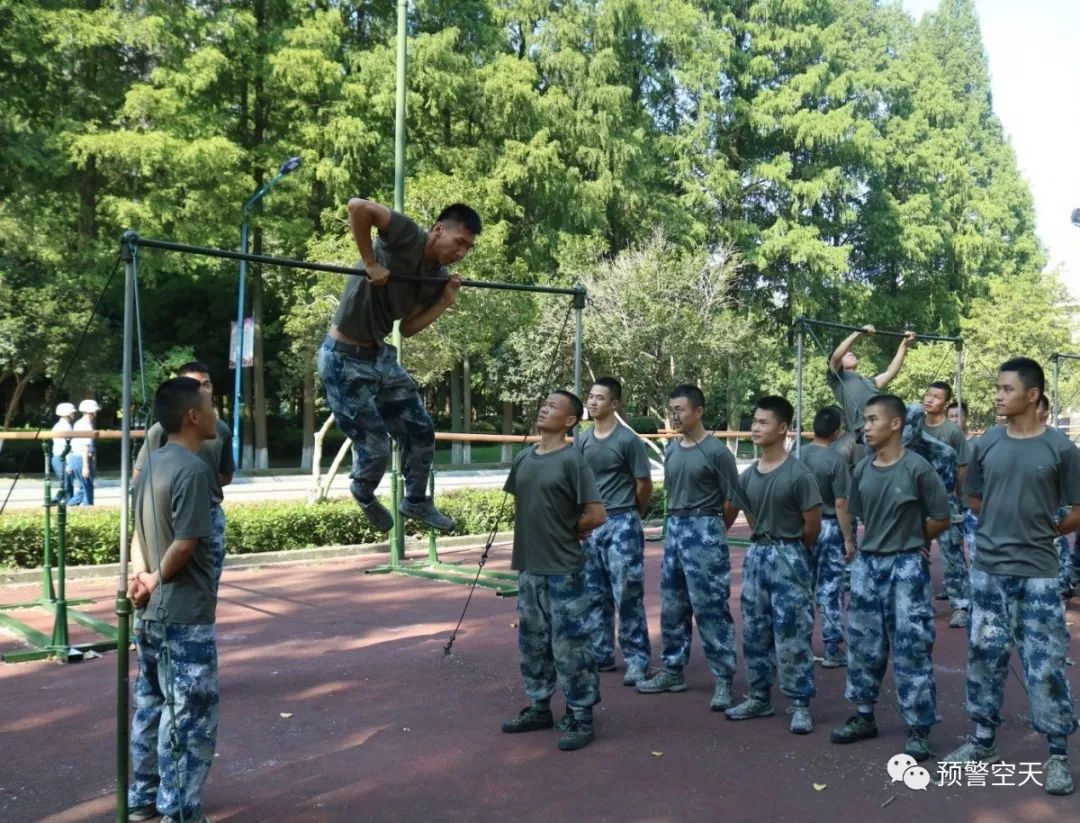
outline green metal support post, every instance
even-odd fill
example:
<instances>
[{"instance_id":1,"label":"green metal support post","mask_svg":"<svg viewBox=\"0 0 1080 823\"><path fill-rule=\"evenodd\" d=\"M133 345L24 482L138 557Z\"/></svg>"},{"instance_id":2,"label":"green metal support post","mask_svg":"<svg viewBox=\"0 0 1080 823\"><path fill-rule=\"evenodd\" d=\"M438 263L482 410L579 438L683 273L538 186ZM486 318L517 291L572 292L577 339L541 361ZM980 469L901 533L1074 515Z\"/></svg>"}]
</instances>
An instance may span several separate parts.
<instances>
[{"instance_id":1,"label":"green metal support post","mask_svg":"<svg viewBox=\"0 0 1080 823\"><path fill-rule=\"evenodd\" d=\"M55 505L51 498L51 470L49 458L52 445L44 444L43 449L45 457L44 494L44 522L41 597L32 601L0 605L0 627L17 636L32 648L0 654L0 659L5 663L19 663L53 658L65 663L83 659L86 652L106 651L115 647L115 631L111 625L69 608L74 605L91 602L91 599L67 599L65 585L66 561L65 541L66 529L66 502L61 491L61 498ZM53 628L50 636L6 613L34 607L53 611ZM71 645L68 630L68 618L108 639L101 641ZM51 509L56 505L58 512L58 577L59 595L54 588L53 569Z\"/></svg>"},{"instance_id":2,"label":"green metal support post","mask_svg":"<svg viewBox=\"0 0 1080 823\"><path fill-rule=\"evenodd\" d=\"M66 572L66 534L67 504L66 497L62 495L57 510L57 595L54 604L54 619L51 644L54 655L59 662L65 663L82 659L82 653L70 648L67 619L68 615L67 609L65 576ZM68 448L60 458L66 472L66 456Z\"/></svg>"},{"instance_id":3,"label":"green metal support post","mask_svg":"<svg viewBox=\"0 0 1080 823\"><path fill-rule=\"evenodd\" d=\"M428 535L428 563L433 564L438 563L437 544L437 534L435 529L430 529ZM433 464L429 474L428 491L433 503L435 495L435 470Z\"/></svg>"},{"instance_id":4,"label":"green metal support post","mask_svg":"<svg viewBox=\"0 0 1080 823\"><path fill-rule=\"evenodd\" d=\"M54 602L56 598L53 584L51 548L51 509L52 505L51 486L51 465L50 461L51 443L46 441L42 446L44 457L44 479L43 483L44 497L44 524L43 547L42 586L42 601Z\"/></svg>"},{"instance_id":5,"label":"green metal support post","mask_svg":"<svg viewBox=\"0 0 1080 823\"><path fill-rule=\"evenodd\" d=\"M581 376L582 372L582 350L583 328L582 316L586 303L587 292L584 287L579 286L574 291L573 308L575 316L574 355L573 369L574 393L580 397L582 392Z\"/></svg>"},{"instance_id":6,"label":"green metal support post","mask_svg":"<svg viewBox=\"0 0 1080 823\"><path fill-rule=\"evenodd\" d=\"M404 210L406 116L407 38L407 0L397 0L397 50L396 73L394 193L394 210L401 214ZM392 450L391 479L391 505L394 524L391 534L390 557L390 566L395 568L401 565L404 558L404 526L399 510L401 502L401 450L395 441ZM392 336L399 364L402 360L400 321L395 321Z\"/></svg>"},{"instance_id":7,"label":"green metal support post","mask_svg":"<svg viewBox=\"0 0 1080 823\"><path fill-rule=\"evenodd\" d=\"M123 324L122 387L121 487L121 516L119 550L120 563L115 608L117 623L117 666L116 765L117 769L116 792L116 818L119 823L126 823L129 758L129 625L133 607L127 596L127 584L129 560L129 516L131 460L131 435L130 431L132 374L133 308L136 268L136 237L133 232L126 232L122 239L122 254L125 264L125 278Z\"/></svg>"}]
</instances>

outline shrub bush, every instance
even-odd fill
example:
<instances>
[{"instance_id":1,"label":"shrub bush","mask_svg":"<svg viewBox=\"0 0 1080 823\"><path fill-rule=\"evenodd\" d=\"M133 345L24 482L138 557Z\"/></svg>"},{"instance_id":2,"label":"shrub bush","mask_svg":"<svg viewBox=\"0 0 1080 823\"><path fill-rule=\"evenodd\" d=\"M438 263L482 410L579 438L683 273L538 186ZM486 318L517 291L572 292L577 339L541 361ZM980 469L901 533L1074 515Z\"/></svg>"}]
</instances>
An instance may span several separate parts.
<instances>
[{"instance_id":1,"label":"shrub bush","mask_svg":"<svg viewBox=\"0 0 1080 823\"><path fill-rule=\"evenodd\" d=\"M227 522L226 545L228 554L244 554L328 545L367 543L385 540L386 536L372 530L356 504L350 500L335 500L313 505L300 501L278 501L261 503L225 505ZM119 511L106 509L70 509L67 516L65 553L68 565L89 565L118 561L120 523ZM6 513L0 520L0 567L36 568L42 563L44 518L40 510ZM461 489L438 496L438 506L458 522L457 534L483 534L491 528L491 519L498 510L503 496L501 491ZM499 530L511 528L514 504L510 498L499 521ZM57 536L57 517L54 509L52 516L52 546L55 555ZM415 523L406 522L407 534L419 534L423 531Z\"/></svg>"},{"instance_id":2,"label":"shrub bush","mask_svg":"<svg viewBox=\"0 0 1080 823\"><path fill-rule=\"evenodd\" d=\"M630 427L638 434L655 434L659 432L658 422L655 418L647 416L636 416L630 418L627 422Z\"/></svg>"},{"instance_id":3,"label":"shrub bush","mask_svg":"<svg viewBox=\"0 0 1080 823\"><path fill-rule=\"evenodd\" d=\"M387 540L386 535L373 531L354 502L345 498L312 505L302 501L278 501L226 505L226 552L233 555L290 550L329 545L371 543ZM67 565L94 565L118 561L120 518L118 510L85 508L68 510L65 553ZM458 489L438 496L438 507L457 521L456 534L486 535L498 513L498 531L512 529L514 505L512 496L503 504L503 492L489 489ZM0 567L33 568L40 566L43 554L43 516L40 510L8 513L0 517ZM658 484L647 516L658 517L662 511L663 489ZM57 519L55 509L52 515L52 548L55 558L57 535ZM406 532L412 536L425 533L416 523L406 522Z\"/></svg>"}]
</instances>

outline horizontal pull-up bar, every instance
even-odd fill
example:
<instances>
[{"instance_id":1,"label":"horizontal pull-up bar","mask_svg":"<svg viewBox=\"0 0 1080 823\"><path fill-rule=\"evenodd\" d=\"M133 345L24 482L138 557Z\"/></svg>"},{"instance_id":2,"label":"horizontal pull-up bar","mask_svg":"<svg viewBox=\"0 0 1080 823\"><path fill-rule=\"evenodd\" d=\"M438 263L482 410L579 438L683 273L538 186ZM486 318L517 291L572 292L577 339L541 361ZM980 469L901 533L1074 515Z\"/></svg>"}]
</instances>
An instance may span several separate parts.
<instances>
[{"instance_id":1,"label":"horizontal pull-up bar","mask_svg":"<svg viewBox=\"0 0 1080 823\"><path fill-rule=\"evenodd\" d=\"M918 340L934 342L948 342L962 345L963 341L961 337L938 335L921 334L912 330L906 331L895 331L879 329L875 329L874 335L887 336L901 338L905 337L910 333L914 333ZM810 325L853 332L858 331L862 332L864 327L826 321L822 321L804 317L798 317L793 324L793 329L798 330L801 325Z\"/></svg>"},{"instance_id":2,"label":"horizontal pull-up bar","mask_svg":"<svg viewBox=\"0 0 1080 823\"><path fill-rule=\"evenodd\" d=\"M128 231L121 236L122 246L154 248L203 256L223 258L297 269L354 275L364 275L363 270L339 265L315 263L288 258L282 258L208 247L203 247L139 237L135 232ZM583 306L586 292L583 287L560 287L462 279L462 286L481 289L569 295L577 297ZM447 282L447 278L438 277L430 278L405 275L390 275L393 280L439 284Z\"/></svg>"},{"instance_id":3,"label":"horizontal pull-up bar","mask_svg":"<svg viewBox=\"0 0 1080 823\"><path fill-rule=\"evenodd\" d=\"M1061 359L1065 359L1080 360L1080 354L1063 353L1059 352L1051 353L1050 360L1053 362Z\"/></svg>"}]
</instances>

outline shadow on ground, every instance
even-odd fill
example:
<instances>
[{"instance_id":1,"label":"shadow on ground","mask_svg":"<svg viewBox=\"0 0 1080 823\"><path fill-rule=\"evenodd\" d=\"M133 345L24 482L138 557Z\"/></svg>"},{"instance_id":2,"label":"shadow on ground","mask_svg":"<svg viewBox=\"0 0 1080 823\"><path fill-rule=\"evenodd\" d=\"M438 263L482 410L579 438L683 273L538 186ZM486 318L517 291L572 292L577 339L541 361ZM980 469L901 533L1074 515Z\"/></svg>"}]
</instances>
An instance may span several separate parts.
<instances>
[{"instance_id":1,"label":"shadow on ground","mask_svg":"<svg viewBox=\"0 0 1080 823\"><path fill-rule=\"evenodd\" d=\"M506 737L498 724L525 704L517 670L515 602L478 589L450 658L442 650L464 604L466 587L392 575L364 575L378 560L362 558L305 565L226 571L222 583L218 630L221 665L221 724L217 759L206 792L206 811L216 820L574 820L619 821L908 820L922 818L955 821L1080 820L1076 798L1048 798L1038 786L910 790L887 776L884 763L903 746L905 730L896 713L890 672L879 709L880 738L845 748L829 744L828 733L852 712L843 695L844 670L817 670L819 695L812 706L817 729L805 738L787 732L786 700L776 693L777 716L736 725L707 709L712 680L696 643L683 694L643 696L621 685L621 673L603 675L595 745L574 754L558 752L555 731ZM0 665L0 733L5 745L0 770L0 820L106 820L114 814L116 699L116 656L99 659L64 667L49 663ZM944 718L931 737L938 751L948 751L969 730L962 703L966 633L948 628L946 604L938 603L936 662L939 710ZM1007 724L998 738L1005 760L1017 764L1044 760L1044 741L1028 728L1026 695L1012 676L1006 690ZM99 598L81 609L103 618L112 615L115 580L73 583L69 595ZM659 544L648 544L648 605L656 662L659 652ZM0 588L0 602L16 602L37 596L35 587ZM737 618L742 552L734 551L732 606ZM502 547L491 565L505 568L508 549ZM734 686L738 695L746 689L741 669ZM1079 609L1068 612L1074 639ZM1076 694L1080 681L1073 667L1068 674ZM0 637L0 650L18 644ZM32 619L47 628L45 614Z\"/></svg>"}]
</instances>

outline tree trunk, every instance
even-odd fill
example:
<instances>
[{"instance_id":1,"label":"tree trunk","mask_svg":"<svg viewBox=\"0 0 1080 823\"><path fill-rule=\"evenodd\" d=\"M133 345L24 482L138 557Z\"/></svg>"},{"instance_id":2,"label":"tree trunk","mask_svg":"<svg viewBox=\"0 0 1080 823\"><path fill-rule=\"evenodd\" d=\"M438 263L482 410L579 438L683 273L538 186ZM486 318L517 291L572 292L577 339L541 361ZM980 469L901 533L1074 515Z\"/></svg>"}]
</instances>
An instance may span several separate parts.
<instances>
[{"instance_id":1,"label":"tree trunk","mask_svg":"<svg viewBox=\"0 0 1080 823\"><path fill-rule=\"evenodd\" d=\"M450 377L450 405L451 431L457 433L462 432L462 366L460 362L454 365ZM463 454L462 443L454 441L451 445L451 464L460 466L463 462Z\"/></svg>"},{"instance_id":2,"label":"tree trunk","mask_svg":"<svg viewBox=\"0 0 1080 823\"><path fill-rule=\"evenodd\" d=\"M301 469L310 469L312 465L314 446L315 389L314 372L308 371L305 375L302 388L303 395L302 410L302 442Z\"/></svg>"},{"instance_id":3,"label":"tree trunk","mask_svg":"<svg viewBox=\"0 0 1080 823\"><path fill-rule=\"evenodd\" d=\"M242 408L241 412L242 430L241 464L245 468L249 470L255 468L254 457L254 443L252 419L252 368L245 368L242 374L241 388L242 394Z\"/></svg>"},{"instance_id":4,"label":"tree trunk","mask_svg":"<svg viewBox=\"0 0 1080 823\"><path fill-rule=\"evenodd\" d=\"M262 326L263 306L263 282L261 266L257 266L253 269L252 286L252 312L254 319L253 359L254 409L255 469L265 469L269 467L267 433L264 357ZM261 231L256 230L255 254L261 254Z\"/></svg>"},{"instance_id":5,"label":"tree trunk","mask_svg":"<svg viewBox=\"0 0 1080 823\"><path fill-rule=\"evenodd\" d=\"M253 423L254 427L254 461L250 465L257 469L266 469L269 465L267 443L265 381L262 327L263 303L263 280L261 266L255 266L252 271L253 356L252 378L254 387ZM254 6L258 38L256 60L257 69L252 82L254 95L251 141L252 155L258 165L258 150L265 142L268 102L266 94L263 68L269 47L266 41L267 21L268 14L265 2L256 2ZM254 253L262 254L262 229L254 228ZM262 186L264 175L261 167L256 165L253 174L256 190Z\"/></svg>"},{"instance_id":6,"label":"tree trunk","mask_svg":"<svg viewBox=\"0 0 1080 823\"><path fill-rule=\"evenodd\" d=\"M729 355L728 362L726 408L727 429L733 431L738 430L741 422L739 418L740 398L739 382L735 378L737 363L734 355ZM729 437L727 444L730 451L737 456L738 444L738 437Z\"/></svg>"},{"instance_id":7,"label":"tree trunk","mask_svg":"<svg viewBox=\"0 0 1080 823\"><path fill-rule=\"evenodd\" d=\"M464 354L462 365L462 394L463 398L462 411L462 432L471 433L472 404L471 381L471 366L468 354ZM463 446L463 464L471 464L471 443L465 442Z\"/></svg>"},{"instance_id":8,"label":"tree trunk","mask_svg":"<svg viewBox=\"0 0 1080 823\"><path fill-rule=\"evenodd\" d=\"M502 433L505 435L513 435L513 420L514 408L512 402L508 402L504 401L502 405ZM512 463L513 457L512 444L508 443L503 443L501 449L501 458L500 462L507 464Z\"/></svg>"},{"instance_id":9,"label":"tree trunk","mask_svg":"<svg viewBox=\"0 0 1080 823\"><path fill-rule=\"evenodd\" d=\"M33 371L29 371L24 376L13 375L15 382L15 386L12 394L5 411L3 427L5 429L9 428L18 409L21 398L26 388L35 375Z\"/></svg>"}]
</instances>

